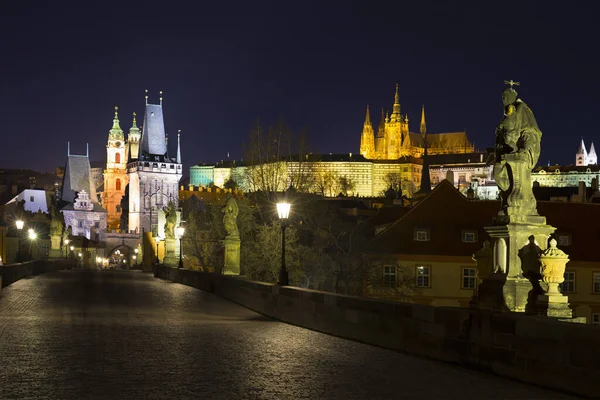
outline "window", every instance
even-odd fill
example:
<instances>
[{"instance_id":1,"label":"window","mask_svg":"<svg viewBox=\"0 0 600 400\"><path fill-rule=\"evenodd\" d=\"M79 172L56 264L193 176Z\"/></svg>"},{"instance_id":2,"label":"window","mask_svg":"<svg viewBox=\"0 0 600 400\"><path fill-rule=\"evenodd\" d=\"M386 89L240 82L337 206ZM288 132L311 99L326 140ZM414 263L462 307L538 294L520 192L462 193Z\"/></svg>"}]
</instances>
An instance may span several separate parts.
<instances>
[{"instance_id":1,"label":"window","mask_svg":"<svg viewBox=\"0 0 600 400\"><path fill-rule=\"evenodd\" d=\"M42 256L47 257L49 254L49 246L47 242L42 242L40 247L40 251Z\"/></svg>"},{"instance_id":2,"label":"window","mask_svg":"<svg viewBox=\"0 0 600 400\"><path fill-rule=\"evenodd\" d=\"M414 240L417 241L429 241L430 239L429 230L425 229L415 229L414 234Z\"/></svg>"},{"instance_id":3,"label":"window","mask_svg":"<svg viewBox=\"0 0 600 400\"><path fill-rule=\"evenodd\" d=\"M121 188L121 181L122 180L118 179L116 181L116 190L119 190L120 192Z\"/></svg>"},{"instance_id":4,"label":"window","mask_svg":"<svg viewBox=\"0 0 600 400\"><path fill-rule=\"evenodd\" d=\"M121 212L121 206L120 205L116 205L116 212Z\"/></svg>"},{"instance_id":5,"label":"window","mask_svg":"<svg viewBox=\"0 0 600 400\"><path fill-rule=\"evenodd\" d=\"M94 226L96 227L94 228L100 228L100 222L95 222Z\"/></svg>"},{"instance_id":6,"label":"window","mask_svg":"<svg viewBox=\"0 0 600 400\"><path fill-rule=\"evenodd\" d=\"M408 172L408 167L404 167L403 172Z\"/></svg>"},{"instance_id":7,"label":"window","mask_svg":"<svg viewBox=\"0 0 600 400\"><path fill-rule=\"evenodd\" d=\"M465 230L463 231L462 232L462 242L467 243L473 243L477 242L478 236L476 231L470 230Z\"/></svg>"},{"instance_id":8,"label":"window","mask_svg":"<svg viewBox=\"0 0 600 400\"><path fill-rule=\"evenodd\" d=\"M564 276L564 282L560 284L560 288L562 293L574 293L575 291L575 272L573 271L565 271Z\"/></svg>"},{"instance_id":9,"label":"window","mask_svg":"<svg viewBox=\"0 0 600 400\"><path fill-rule=\"evenodd\" d=\"M416 273L417 277L416 286L422 288L429 288L430 286L430 266L418 265L417 265L416 269Z\"/></svg>"},{"instance_id":10,"label":"window","mask_svg":"<svg viewBox=\"0 0 600 400\"><path fill-rule=\"evenodd\" d=\"M476 269L474 268L463 268L462 271L462 289L475 289L476 285Z\"/></svg>"},{"instance_id":11,"label":"window","mask_svg":"<svg viewBox=\"0 0 600 400\"><path fill-rule=\"evenodd\" d=\"M30 202L34 202L34 196L30 196Z\"/></svg>"},{"instance_id":12,"label":"window","mask_svg":"<svg viewBox=\"0 0 600 400\"><path fill-rule=\"evenodd\" d=\"M595 325L600 325L600 313L592 313L592 318L591 323Z\"/></svg>"},{"instance_id":13,"label":"window","mask_svg":"<svg viewBox=\"0 0 600 400\"><path fill-rule=\"evenodd\" d=\"M567 246L571 245L571 235L569 234L558 234L558 239L557 237L558 245L561 246Z\"/></svg>"},{"instance_id":14,"label":"window","mask_svg":"<svg viewBox=\"0 0 600 400\"><path fill-rule=\"evenodd\" d=\"M396 285L396 266L384 266L384 272L383 276L384 280L384 285L390 287L395 287Z\"/></svg>"},{"instance_id":15,"label":"window","mask_svg":"<svg viewBox=\"0 0 600 400\"><path fill-rule=\"evenodd\" d=\"M115 163L119 163L121 162L120 160L121 156L120 158L120 153L117 152L115 155Z\"/></svg>"},{"instance_id":16,"label":"window","mask_svg":"<svg viewBox=\"0 0 600 400\"><path fill-rule=\"evenodd\" d=\"M78 222L78 227L81 228L83 227L83 222L84 221L80 220L76 222Z\"/></svg>"},{"instance_id":17,"label":"window","mask_svg":"<svg viewBox=\"0 0 600 400\"><path fill-rule=\"evenodd\" d=\"M594 272L593 275L593 293L600 294L600 272Z\"/></svg>"}]
</instances>

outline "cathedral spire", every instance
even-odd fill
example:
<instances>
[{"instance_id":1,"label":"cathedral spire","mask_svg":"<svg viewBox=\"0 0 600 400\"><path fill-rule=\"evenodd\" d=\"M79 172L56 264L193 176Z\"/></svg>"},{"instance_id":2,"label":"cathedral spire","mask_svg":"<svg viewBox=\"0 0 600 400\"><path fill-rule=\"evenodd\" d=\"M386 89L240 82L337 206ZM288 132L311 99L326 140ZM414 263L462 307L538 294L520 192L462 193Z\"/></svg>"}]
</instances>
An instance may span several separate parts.
<instances>
[{"instance_id":1,"label":"cathedral spire","mask_svg":"<svg viewBox=\"0 0 600 400\"><path fill-rule=\"evenodd\" d=\"M180 134L181 130L178 130L178 136L177 153L177 158L176 160L178 164L181 164L181 158L180 141Z\"/></svg>"},{"instance_id":2,"label":"cathedral spire","mask_svg":"<svg viewBox=\"0 0 600 400\"><path fill-rule=\"evenodd\" d=\"M367 103L366 110L366 115L364 125L367 126L367 125L371 126L370 113L370 109L368 104Z\"/></svg>"},{"instance_id":3,"label":"cathedral spire","mask_svg":"<svg viewBox=\"0 0 600 400\"><path fill-rule=\"evenodd\" d=\"M426 126L425 117L424 104L422 107L422 111L420 127L420 131L421 135L425 135L426 133Z\"/></svg>"},{"instance_id":4,"label":"cathedral spire","mask_svg":"<svg viewBox=\"0 0 600 400\"><path fill-rule=\"evenodd\" d=\"M396 84L396 88L394 102L392 116L392 121L399 121L401 118L400 110L399 95L399 90L397 82Z\"/></svg>"},{"instance_id":5,"label":"cathedral spire","mask_svg":"<svg viewBox=\"0 0 600 400\"><path fill-rule=\"evenodd\" d=\"M363 130L361 135L361 139L360 152L365 158L369 159L374 157L375 148L374 143L374 133L370 118L370 110L368 104L366 110L366 115Z\"/></svg>"}]
</instances>

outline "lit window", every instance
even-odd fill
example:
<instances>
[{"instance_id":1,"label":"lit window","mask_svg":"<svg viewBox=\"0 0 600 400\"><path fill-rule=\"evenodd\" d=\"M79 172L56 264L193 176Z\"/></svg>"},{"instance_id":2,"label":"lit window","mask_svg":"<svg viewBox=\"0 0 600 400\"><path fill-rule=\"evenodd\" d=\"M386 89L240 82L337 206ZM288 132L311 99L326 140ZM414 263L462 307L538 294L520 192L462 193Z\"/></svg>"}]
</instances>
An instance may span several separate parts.
<instances>
[{"instance_id":1,"label":"lit window","mask_svg":"<svg viewBox=\"0 0 600 400\"><path fill-rule=\"evenodd\" d=\"M414 240L419 241L428 241L430 240L429 231L430 230L422 229L415 229L414 238Z\"/></svg>"},{"instance_id":2,"label":"lit window","mask_svg":"<svg viewBox=\"0 0 600 400\"><path fill-rule=\"evenodd\" d=\"M417 287L425 288L429 288L430 286L430 266L418 265L416 268L416 273L417 277L416 284Z\"/></svg>"},{"instance_id":3,"label":"lit window","mask_svg":"<svg viewBox=\"0 0 600 400\"><path fill-rule=\"evenodd\" d=\"M118 179L116 181L116 190L119 190L120 192L121 188L121 181L122 180Z\"/></svg>"},{"instance_id":4,"label":"lit window","mask_svg":"<svg viewBox=\"0 0 600 400\"><path fill-rule=\"evenodd\" d=\"M476 269L474 268L463 268L462 271L462 288L465 289L475 289L476 285Z\"/></svg>"},{"instance_id":5,"label":"lit window","mask_svg":"<svg viewBox=\"0 0 600 400\"><path fill-rule=\"evenodd\" d=\"M473 243L477 242L477 236L478 236L476 231L463 231L462 234L462 242L467 243Z\"/></svg>"},{"instance_id":6,"label":"lit window","mask_svg":"<svg viewBox=\"0 0 600 400\"><path fill-rule=\"evenodd\" d=\"M116 164L120 163L120 153L117 152L115 155L115 163L118 163Z\"/></svg>"},{"instance_id":7,"label":"lit window","mask_svg":"<svg viewBox=\"0 0 600 400\"><path fill-rule=\"evenodd\" d=\"M600 272L594 272L593 275L593 293L600 293Z\"/></svg>"},{"instance_id":8,"label":"lit window","mask_svg":"<svg viewBox=\"0 0 600 400\"><path fill-rule=\"evenodd\" d=\"M595 325L600 325L600 313L592 313L592 318L591 323Z\"/></svg>"},{"instance_id":9,"label":"lit window","mask_svg":"<svg viewBox=\"0 0 600 400\"><path fill-rule=\"evenodd\" d=\"M384 285L390 287L395 287L396 285L396 270L397 270L396 266L384 266L384 271L383 275L384 281Z\"/></svg>"},{"instance_id":10,"label":"lit window","mask_svg":"<svg viewBox=\"0 0 600 400\"><path fill-rule=\"evenodd\" d=\"M558 245L561 246L567 246L571 245L571 235L569 234L559 234L558 237Z\"/></svg>"},{"instance_id":11,"label":"lit window","mask_svg":"<svg viewBox=\"0 0 600 400\"><path fill-rule=\"evenodd\" d=\"M562 293L574 293L575 291L575 272L573 271L565 271L564 276L564 282L560 284L560 288Z\"/></svg>"}]
</instances>

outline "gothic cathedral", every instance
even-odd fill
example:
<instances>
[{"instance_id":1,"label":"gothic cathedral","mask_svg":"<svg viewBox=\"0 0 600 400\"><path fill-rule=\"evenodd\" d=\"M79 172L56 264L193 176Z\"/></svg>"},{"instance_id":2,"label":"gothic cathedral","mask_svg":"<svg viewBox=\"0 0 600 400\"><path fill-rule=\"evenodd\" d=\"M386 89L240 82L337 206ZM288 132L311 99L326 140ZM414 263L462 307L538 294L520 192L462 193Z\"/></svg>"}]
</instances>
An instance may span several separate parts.
<instances>
[{"instance_id":1,"label":"gothic cathedral","mask_svg":"<svg viewBox=\"0 0 600 400\"><path fill-rule=\"evenodd\" d=\"M419 158L423 156L426 146L428 155L441 154L474 153L474 146L469 140L465 132L459 132L428 134L426 130L425 114L423 106L419 133L410 132L408 115L402 116L400 109L398 85L396 85L395 97L391 116L382 110L380 122L376 136L371 122L369 106L367 106L366 116L361 137L360 154L369 159L394 160L404 157L410 156Z\"/></svg>"}]
</instances>

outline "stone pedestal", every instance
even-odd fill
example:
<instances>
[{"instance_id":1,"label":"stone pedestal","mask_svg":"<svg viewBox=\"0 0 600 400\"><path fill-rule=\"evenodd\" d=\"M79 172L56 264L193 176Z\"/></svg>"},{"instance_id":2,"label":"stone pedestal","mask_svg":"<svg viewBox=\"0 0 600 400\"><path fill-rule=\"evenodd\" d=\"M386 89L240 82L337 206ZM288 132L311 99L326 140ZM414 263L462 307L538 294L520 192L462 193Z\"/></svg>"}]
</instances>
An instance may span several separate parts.
<instances>
[{"instance_id":1,"label":"stone pedestal","mask_svg":"<svg viewBox=\"0 0 600 400\"><path fill-rule=\"evenodd\" d=\"M64 255L61 250L61 236L59 235L53 235L55 236L51 236L51 247L49 251L49 258L55 259L64 257Z\"/></svg>"},{"instance_id":2,"label":"stone pedestal","mask_svg":"<svg viewBox=\"0 0 600 400\"><path fill-rule=\"evenodd\" d=\"M224 266L223 273L226 275L240 275L240 246L241 242L238 236L227 236L223 242L224 246Z\"/></svg>"},{"instance_id":3,"label":"stone pedestal","mask_svg":"<svg viewBox=\"0 0 600 400\"><path fill-rule=\"evenodd\" d=\"M163 262L164 265L174 267L178 266L179 260L178 254L176 250L177 250L177 240L174 238L165 238L165 256Z\"/></svg>"},{"instance_id":4,"label":"stone pedestal","mask_svg":"<svg viewBox=\"0 0 600 400\"><path fill-rule=\"evenodd\" d=\"M485 228L492 240L492 256L491 263L492 273L488 275L489 271L480 274L485 277L479 286L472 305L478 308L518 312L535 313L536 295L543 292L538 284L540 267L539 255L546 249L549 236L557 229L546 224L543 216L500 215L496 220L494 225ZM488 260L487 265L478 267L490 268Z\"/></svg>"},{"instance_id":5,"label":"stone pedestal","mask_svg":"<svg viewBox=\"0 0 600 400\"><path fill-rule=\"evenodd\" d=\"M572 311L569 306L568 297L562 294L559 289L559 284L564 281L564 275L566 264L569 260L568 255L561 250L557 248L557 241L553 238L550 242L550 247L545 250L539 257L540 263L541 280L547 285L547 289L545 293L537 296L537 304L538 314L551 317L566 318L572 318Z\"/></svg>"}]
</instances>

